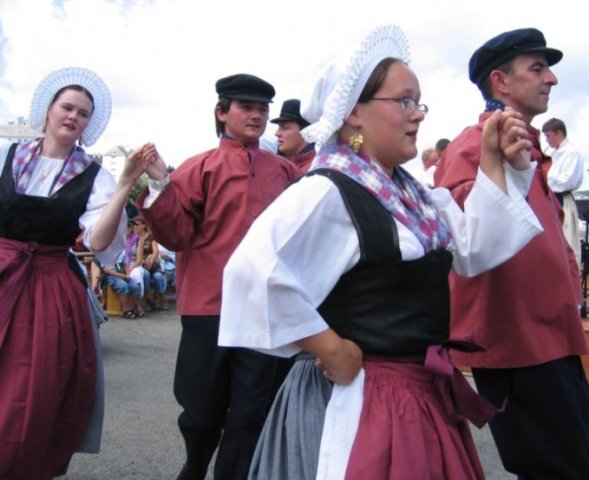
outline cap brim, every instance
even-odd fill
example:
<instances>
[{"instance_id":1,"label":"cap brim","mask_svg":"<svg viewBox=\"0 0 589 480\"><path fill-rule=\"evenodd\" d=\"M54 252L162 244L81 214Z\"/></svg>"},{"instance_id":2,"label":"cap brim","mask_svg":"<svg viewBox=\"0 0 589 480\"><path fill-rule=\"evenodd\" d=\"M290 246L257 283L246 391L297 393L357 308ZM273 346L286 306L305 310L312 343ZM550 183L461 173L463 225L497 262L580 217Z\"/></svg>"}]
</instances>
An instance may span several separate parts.
<instances>
[{"instance_id":1,"label":"cap brim","mask_svg":"<svg viewBox=\"0 0 589 480\"><path fill-rule=\"evenodd\" d=\"M223 97L228 98L234 100L249 101L253 102L266 103L272 103L272 99L265 97L258 96L252 95L243 95L238 94L234 95L222 95Z\"/></svg>"},{"instance_id":2,"label":"cap brim","mask_svg":"<svg viewBox=\"0 0 589 480\"><path fill-rule=\"evenodd\" d=\"M546 48L540 48L536 50L529 50L532 51L537 51L545 53L548 64L550 66L557 64L561 60L563 56L563 52L559 50L545 47Z\"/></svg>"},{"instance_id":3,"label":"cap brim","mask_svg":"<svg viewBox=\"0 0 589 480\"><path fill-rule=\"evenodd\" d=\"M291 122L295 122L299 123L300 121L300 119L296 117L279 117L269 121L272 123Z\"/></svg>"}]
</instances>

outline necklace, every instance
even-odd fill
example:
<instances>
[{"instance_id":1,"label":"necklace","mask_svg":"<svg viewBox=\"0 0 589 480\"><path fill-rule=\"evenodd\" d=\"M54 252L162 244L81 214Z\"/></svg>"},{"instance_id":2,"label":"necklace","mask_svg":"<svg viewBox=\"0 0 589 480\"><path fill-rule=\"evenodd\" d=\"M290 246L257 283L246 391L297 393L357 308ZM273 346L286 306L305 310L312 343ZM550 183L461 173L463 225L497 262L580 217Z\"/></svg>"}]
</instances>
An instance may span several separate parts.
<instances>
[{"instance_id":1,"label":"necklace","mask_svg":"<svg viewBox=\"0 0 589 480\"><path fill-rule=\"evenodd\" d=\"M58 179L63 171L66 162L58 162L52 161L46 157L44 157L36 167L40 169L40 172L37 181L38 184L44 184L48 183L48 179L52 178L51 186L49 187L48 194L52 192Z\"/></svg>"},{"instance_id":2,"label":"necklace","mask_svg":"<svg viewBox=\"0 0 589 480\"><path fill-rule=\"evenodd\" d=\"M45 181L50 174L52 169L51 170L50 166L45 165L42 170L39 176L39 180L41 183Z\"/></svg>"}]
</instances>

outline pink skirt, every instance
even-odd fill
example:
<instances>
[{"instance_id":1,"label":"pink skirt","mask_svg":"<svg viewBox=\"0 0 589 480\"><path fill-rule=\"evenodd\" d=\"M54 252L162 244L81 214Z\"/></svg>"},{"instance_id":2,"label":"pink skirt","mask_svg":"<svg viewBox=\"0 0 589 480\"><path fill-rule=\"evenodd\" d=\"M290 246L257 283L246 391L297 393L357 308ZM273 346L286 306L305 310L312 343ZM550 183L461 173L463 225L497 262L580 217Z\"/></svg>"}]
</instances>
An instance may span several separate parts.
<instances>
[{"instance_id":1,"label":"pink skirt","mask_svg":"<svg viewBox=\"0 0 589 480\"><path fill-rule=\"evenodd\" d=\"M0 239L0 479L50 479L66 470L72 455L81 442L89 422L95 398L96 378L96 354L85 288L68 267L66 248L45 246Z\"/></svg>"},{"instance_id":2,"label":"pink skirt","mask_svg":"<svg viewBox=\"0 0 589 480\"><path fill-rule=\"evenodd\" d=\"M440 394L434 385L434 375L419 364L390 362L364 361L365 374L364 401L357 433L353 445L346 472L346 480L368 479L375 480L409 480L484 479L484 475L468 425L466 421L453 422L445 412Z\"/></svg>"}]
</instances>

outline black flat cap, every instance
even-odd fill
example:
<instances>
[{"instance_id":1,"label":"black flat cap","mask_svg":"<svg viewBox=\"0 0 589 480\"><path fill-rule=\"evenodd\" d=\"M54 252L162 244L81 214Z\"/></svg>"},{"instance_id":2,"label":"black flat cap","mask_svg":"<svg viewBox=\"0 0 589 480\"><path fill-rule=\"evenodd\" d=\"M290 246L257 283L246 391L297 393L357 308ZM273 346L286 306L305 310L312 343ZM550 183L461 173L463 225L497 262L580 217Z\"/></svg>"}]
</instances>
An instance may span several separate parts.
<instances>
[{"instance_id":1,"label":"black flat cap","mask_svg":"<svg viewBox=\"0 0 589 480\"><path fill-rule=\"evenodd\" d=\"M283 102L279 117L278 117L269 121L276 124L283 122L289 122L293 121L298 123L302 129L306 127L311 124L300 115L300 100L296 99L290 99Z\"/></svg>"},{"instance_id":2,"label":"black flat cap","mask_svg":"<svg viewBox=\"0 0 589 480\"><path fill-rule=\"evenodd\" d=\"M469 77L472 82L480 86L481 83L492 70L504 64L516 56L523 53L537 52L541 52L545 54L549 67L561 61L563 54L560 50L546 47L546 42L542 32L534 28L525 28L502 33L489 40L474 52L469 62Z\"/></svg>"},{"instance_id":3,"label":"black flat cap","mask_svg":"<svg viewBox=\"0 0 589 480\"><path fill-rule=\"evenodd\" d=\"M264 103L271 103L275 93L275 89L271 84L256 76L248 74L237 74L219 79L216 83L215 87L219 97L223 97L231 99L236 99L246 101L252 101Z\"/></svg>"}]
</instances>

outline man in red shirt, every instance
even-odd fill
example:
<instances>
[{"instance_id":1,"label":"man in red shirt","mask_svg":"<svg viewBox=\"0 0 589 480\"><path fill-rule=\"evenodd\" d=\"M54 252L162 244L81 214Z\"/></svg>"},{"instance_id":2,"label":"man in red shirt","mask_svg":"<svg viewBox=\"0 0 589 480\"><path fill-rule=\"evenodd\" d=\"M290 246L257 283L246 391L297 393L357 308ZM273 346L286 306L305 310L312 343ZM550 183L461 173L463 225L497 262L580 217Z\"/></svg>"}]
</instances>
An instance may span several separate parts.
<instances>
[{"instance_id":1,"label":"man in red shirt","mask_svg":"<svg viewBox=\"0 0 589 480\"><path fill-rule=\"evenodd\" d=\"M290 161L259 148L259 140L266 128L270 103L276 92L271 84L253 75L237 74L218 80L215 87L219 97L215 110L216 127L220 142L218 147L188 159L167 177L165 164L150 143L143 148L143 157L148 159L146 170L149 176L149 192L144 192L138 203L156 240L169 249L177 252L176 271L177 310L181 316L182 330L175 375L174 390L177 400L184 409L179 418L179 426L186 443L187 459L178 480L204 479L213 453L218 448L215 466L215 479L246 479L252 455L273 393L273 378L277 359L248 349L217 347L220 308L222 272L228 259L254 220L301 172Z\"/></svg>"},{"instance_id":2,"label":"man in red shirt","mask_svg":"<svg viewBox=\"0 0 589 480\"><path fill-rule=\"evenodd\" d=\"M491 39L473 53L469 65L469 77L480 89L486 102L486 110L480 117L480 123L467 128L449 144L435 173L436 185L449 188L459 204L467 201L478 167L481 148L482 123L495 109L509 107L519 112L528 125L529 139L534 146L531 154L537 165L527 199L544 230L517 254L499 267L472 278L451 276L451 331L453 338L472 334L487 351L470 353L454 352L453 359L459 365L470 366L479 392L499 407L506 400L504 412L496 414L490 426L505 469L526 479L589 479L589 389L579 356L588 352L579 312L582 301L580 276L574 256L562 232L562 210L546 179L551 160L542 154L539 145L539 132L530 125L535 116L546 111L551 88L558 82L550 67L562 59L562 52L547 47L543 34L536 29L526 28L503 33Z\"/></svg>"}]
</instances>

